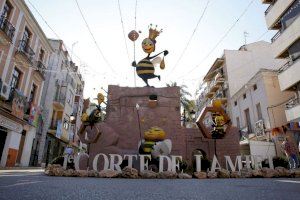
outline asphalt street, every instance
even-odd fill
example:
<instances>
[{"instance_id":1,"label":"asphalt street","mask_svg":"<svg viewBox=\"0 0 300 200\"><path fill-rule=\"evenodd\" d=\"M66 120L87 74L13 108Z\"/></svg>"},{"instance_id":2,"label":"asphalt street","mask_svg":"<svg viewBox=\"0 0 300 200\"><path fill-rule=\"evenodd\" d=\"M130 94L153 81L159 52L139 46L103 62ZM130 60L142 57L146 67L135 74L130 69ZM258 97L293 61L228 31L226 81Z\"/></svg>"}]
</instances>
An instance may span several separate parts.
<instances>
[{"instance_id":1,"label":"asphalt street","mask_svg":"<svg viewBox=\"0 0 300 200\"><path fill-rule=\"evenodd\" d=\"M300 179L221 179L199 180L195 179L183 180L163 180L159 179L151 180L139 179L135 180L131 179L111 179L64 177L49 177L44 175L40 172L2 172L0 175L0 199L10 200L45 199L103 199L107 200L114 199L130 200L135 199L143 199L147 200L152 199L160 200L169 199L207 199L211 200L216 199L243 199L273 199L300 199Z\"/></svg>"}]
</instances>

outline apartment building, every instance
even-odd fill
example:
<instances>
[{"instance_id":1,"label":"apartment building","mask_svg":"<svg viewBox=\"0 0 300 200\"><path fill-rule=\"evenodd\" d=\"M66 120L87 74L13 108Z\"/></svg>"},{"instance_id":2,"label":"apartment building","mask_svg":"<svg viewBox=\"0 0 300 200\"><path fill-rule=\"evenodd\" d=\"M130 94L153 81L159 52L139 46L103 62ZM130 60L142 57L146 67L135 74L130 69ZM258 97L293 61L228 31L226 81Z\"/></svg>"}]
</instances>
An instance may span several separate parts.
<instances>
[{"instance_id":1,"label":"apartment building","mask_svg":"<svg viewBox=\"0 0 300 200\"><path fill-rule=\"evenodd\" d=\"M261 68L268 69L278 69L284 62L284 60L278 59L274 59L272 52L270 51L271 47L270 43L263 41L259 41L253 43L241 46L238 50L225 50L221 57L216 59L205 76L203 80L203 84L201 90L202 91L197 99L197 104L198 110L197 114L199 114L204 107L212 104L212 101L217 100L221 100L227 113L232 117L231 106L230 101L233 95L235 95Z\"/></svg>"},{"instance_id":2,"label":"apartment building","mask_svg":"<svg viewBox=\"0 0 300 200\"><path fill-rule=\"evenodd\" d=\"M287 120L293 128L294 127L299 128L300 126L300 80L300 34L300 0L262 0L262 3L269 4L268 8L265 12L265 17L267 26L269 30L277 30L277 32L272 39L272 50L274 58L284 58L288 61L280 68L278 77L281 90L284 91L292 91L294 94L294 98L286 103L285 113ZM300 142L300 136L299 132L294 134L294 137L298 145Z\"/></svg>"},{"instance_id":3,"label":"apartment building","mask_svg":"<svg viewBox=\"0 0 300 200\"><path fill-rule=\"evenodd\" d=\"M72 60L62 40L49 40L50 43L55 52L50 56L49 69L46 74L45 86L43 91L42 104L44 108L43 113L44 119L43 124L43 128L40 133L38 141L34 144L35 154L32 159L33 165L39 165L42 163L49 163L54 158L60 155L62 155L67 145L73 145L74 149L78 148L79 142L78 137L76 136L81 124L80 120L82 111L84 82L81 74L79 73L78 68Z\"/></svg>"},{"instance_id":4,"label":"apartment building","mask_svg":"<svg viewBox=\"0 0 300 200\"><path fill-rule=\"evenodd\" d=\"M32 144L36 136L37 128L37 122L39 118L41 97L44 84L45 74L48 64L50 55L53 50L46 37L43 31L26 5L24 0L0 0L0 91L1 95L0 110L0 151L1 167L28 166L31 154Z\"/></svg>"},{"instance_id":5,"label":"apartment building","mask_svg":"<svg viewBox=\"0 0 300 200\"><path fill-rule=\"evenodd\" d=\"M262 155L266 154L269 155L274 156L278 155L283 156L283 152L281 149L281 145L284 139L278 134L274 135L272 130L278 129L287 125L287 120L285 114L285 106L283 103L294 97L293 93L288 91L282 92L279 85L277 70L260 69L237 93L233 95L230 101L232 113L232 123L241 130L241 140L247 140L241 144L247 145L250 147L251 155L255 154L252 149L259 147L263 151L256 153ZM252 144L253 140L256 142Z\"/></svg>"}]
</instances>

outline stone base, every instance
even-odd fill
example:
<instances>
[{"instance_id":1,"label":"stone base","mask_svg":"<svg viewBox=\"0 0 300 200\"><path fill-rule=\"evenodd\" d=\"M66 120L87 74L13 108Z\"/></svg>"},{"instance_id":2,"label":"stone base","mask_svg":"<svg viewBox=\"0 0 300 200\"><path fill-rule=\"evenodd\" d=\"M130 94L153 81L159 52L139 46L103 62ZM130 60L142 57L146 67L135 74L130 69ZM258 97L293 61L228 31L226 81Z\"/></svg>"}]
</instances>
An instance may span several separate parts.
<instances>
[{"instance_id":1,"label":"stone base","mask_svg":"<svg viewBox=\"0 0 300 200\"><path fill-rule=\"evenodd\" d=\"M65 170L59 165L49 165L45 170L45 174L49 176L54 176L77 177L86 177L109 178L115 178L144 179L189 179L194 178L198 179L232 178L274 178L283 177L300 178L300 168L291 170L283 169L285 168L269 169L264 168L260 170L254 170L248 169L247 173L252 175L250 176L244 176L243 173L245 172L230 172L224 169L217 172L195 172L193 177L191 174L170 172L165 171L165 172L158 173L151 171L145 171L138 173L138 170L129 167L125 167L122 172L115 171L111 170L103 170L99 172L92 170L88 171L84 170L78 170L78 171L71 169Z\"/></svg>"}]
</instances>

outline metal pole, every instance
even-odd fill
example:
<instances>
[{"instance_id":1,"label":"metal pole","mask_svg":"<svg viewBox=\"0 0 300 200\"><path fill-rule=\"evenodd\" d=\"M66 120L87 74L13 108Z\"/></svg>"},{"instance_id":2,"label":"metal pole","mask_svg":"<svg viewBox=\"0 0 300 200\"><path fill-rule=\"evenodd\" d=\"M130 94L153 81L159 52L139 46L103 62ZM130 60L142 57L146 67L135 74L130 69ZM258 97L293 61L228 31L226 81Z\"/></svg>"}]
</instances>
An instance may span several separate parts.
<instances>
[{"instance_id":1,"label":"metal pole","mask_svg":"<svg viewBox=\"0 0 300 200\"><path fill-rule=\"evenodd\" d=\"M216 151L217 153L216 148L216 139L214 139L214 145L215 155L217 158L217 154Z\"/></svg>"},{"instance_id":2,"label":"metal pole","mask_svg":"<svg viewBox=\"0 0 300 200\"><path fill-rule=\"evenodd\" d=\"M138 121L139 129L140 139L140 141L142 137L141 132L141 128L139 116L139 110L137 108Z\"/></svg>"}]
</instances>

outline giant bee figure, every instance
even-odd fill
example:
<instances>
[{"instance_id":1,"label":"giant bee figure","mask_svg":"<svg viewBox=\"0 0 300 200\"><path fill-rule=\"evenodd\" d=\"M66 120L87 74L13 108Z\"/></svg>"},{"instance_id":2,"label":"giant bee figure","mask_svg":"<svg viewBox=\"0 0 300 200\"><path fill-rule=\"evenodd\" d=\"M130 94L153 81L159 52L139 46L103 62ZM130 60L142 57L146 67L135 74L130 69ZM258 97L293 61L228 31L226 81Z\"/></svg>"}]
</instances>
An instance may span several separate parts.
<instances>
[{"instance_id":1,"label":"giant bee figure","mask_svg":"<svg viewBox=\"0 0 300 200\"><path fill-rule=\"evenodd\" d=\"M163 30L158 31L150 26L149 31L149 37L144 39L142 43L142 48L144 52L148 54L147 56L136 64L135 60L132 64L133 67L136 67L136 72L139 77L145 82L147 87L149 87L148 80L149 79L158 78L160 81L160 75L155 75L154 72L155 72L154 63L156 61L160 62L160 68L164 70L164 58L163 58L162 62L161 60L158 56L163 53L164 57L165 56L169 53L168 52L167 50L161 52L153 56L149 56L155 51L156 43L156 38L162 31Z\"/></svg>"}]
</instances>

